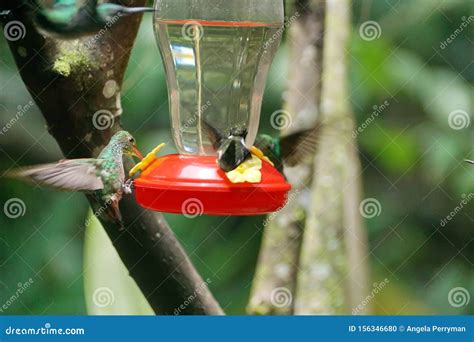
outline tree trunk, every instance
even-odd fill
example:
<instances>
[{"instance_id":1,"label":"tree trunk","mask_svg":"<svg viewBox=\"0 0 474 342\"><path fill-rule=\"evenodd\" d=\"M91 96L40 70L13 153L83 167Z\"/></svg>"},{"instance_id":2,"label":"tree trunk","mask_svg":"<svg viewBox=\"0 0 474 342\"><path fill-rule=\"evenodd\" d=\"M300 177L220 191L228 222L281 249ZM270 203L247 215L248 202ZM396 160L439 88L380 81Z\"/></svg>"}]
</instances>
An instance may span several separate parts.
<instances>
[{"instance_id":1,"label":"tree trunk","mask_svg":"<svg viewBox=\"0 0 474 342\"><path fill-rule=\"evenodd\" d=\"M33 24L31 10L26 3L15 0L3 0L2 9L12 10L13 16L5 22L19 21L25 32L24 38L9 41L9 45L25 85L45 117L49 131L56 140L67 158L95 157L108 142L112 134L120 129L121 101L121 87L125 71L141 19L140 15L124 17L109 27L104 28L105 32L78 40L62 41L43 37ZM161 214L156 214L139 207L132 196L124 196L120 204L125 230L121 232L119 223L102 217L98 217L125 265L156 313L173 314L185 301L190 304L180 310L180 314L223 314L222 310L195 269ZM128 0L121 3L128 6L143 6L146 0ZM89 196L90 204L96 208L106 205ZM128 160L126 164L129 168L132 162Z\"/></svg>"},{"instance_id":2,"label":"tree trunk","mask_svg":"<svg viewBox=\"0 0 474 342\"><path fill-rule=\"evenodd\" d=\"M287 315L293 313L293 301L296 285L301 244L308 208L307 202L312 176L313 163L311 159L300 163L286 172L293 191L289 194L286 206L276 214L269 215L264 224L264 234L249 304L247 309L250 314L278 314ZM289 29L288 39L290 70L288 80L285 110L292 119L286 133L314 126L318 117L321 77L324 10L324 5L323 1L297 0L294 5L292 15L287 17L286 25Z\"/></svg>"},{"instance_id":3,"label":"tree trunk","mask_svg":"<svg viewBox=\"0 0 474 342\"><path fill-rule=\"evenodd\" d=\"M367 292L366 243L366 236L358 209L360 201L361 175L355 142L352 136L354 121L349 101L348 82L348 58L346 51L349 47L350 25L350 0L326 0L326 9L321 102L322 130L315 162L311 199L311 206L304 234L301 255L300 271L298 275L297 294L295 309L295 314L347 314L351 308L360 303Z\"/></svg>"}]
</instances>

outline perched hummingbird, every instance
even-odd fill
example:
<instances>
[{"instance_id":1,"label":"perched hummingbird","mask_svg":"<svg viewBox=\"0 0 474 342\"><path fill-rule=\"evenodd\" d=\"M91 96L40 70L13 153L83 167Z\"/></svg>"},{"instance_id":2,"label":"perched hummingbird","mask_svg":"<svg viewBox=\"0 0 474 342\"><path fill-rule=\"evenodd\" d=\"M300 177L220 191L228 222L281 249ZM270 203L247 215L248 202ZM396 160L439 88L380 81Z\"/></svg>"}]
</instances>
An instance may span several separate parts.
<instances>
[{"instance_id":1,"label":"perched hummingbird","mask_svg":"<svg viewBox=\"0 0 474 342\"><path fill-rule=\"evenodd\" d=\"M287 166L294 166L306 156L315 152L319 130L319 125L311 129L299 131L280 138L275 138L269 135L261 134L257 136L254 145L264 153L273 163L280 172L283 170L283 163ZM217 152L217 160L220 167L223 171L228 172L234 169L250 157L251 153L245 143L245 139L248 133L247 129L241 126L235 126L224 132L221 132L204 120L203 120L206 131L214 148Z\"/></svg>"},{"instance_id":2,"label":"perched hummingbird","mask_svg":"<svg viewBox=\"0 0 474 342\"><path fill-rule=\"evenodd\" d=\"M106 203L111 210L107 212L111 218L121 222L121 216L118 205L124 191L130 193L131 191L125 181L125 175L122 158L123 154L135 156L143 158L136 146L135 140L131 134L125 131L119 131L113 135L109 143L101 152L97 158L69 159L62 160L56 163L46 164L19 169L8 173L6 177L12 177L22 179L33 183L47 186L64 191L78 191L92 193L100 200Z\"/></svg>"},{"instance_id":3,"label":"perched hummingbird","mask_svg":"<svg viewBox=\"0 0 474 342\"><path fill-rule=\"evenodd\" d=\"M105 3L97 4L98 0L86 0L80 7L77 0L55 0L54 4L51 8L41 7L40 5L35 14L35 22L39 29L48 35L60 39L75 39L94 34L101 30L106 28L113 24L123 16L146 12L153 12L154 8L144 7L126 7L118 4L110 3Z\"/></svg>"}]
</instances>

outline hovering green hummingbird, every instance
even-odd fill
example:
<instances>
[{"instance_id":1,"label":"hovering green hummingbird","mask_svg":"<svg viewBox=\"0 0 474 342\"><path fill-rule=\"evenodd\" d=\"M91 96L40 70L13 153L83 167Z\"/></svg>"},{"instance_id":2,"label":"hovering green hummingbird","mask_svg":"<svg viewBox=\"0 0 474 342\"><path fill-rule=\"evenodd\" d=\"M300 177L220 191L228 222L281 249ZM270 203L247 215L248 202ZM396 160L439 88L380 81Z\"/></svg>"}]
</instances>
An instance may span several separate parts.
<instances>
[{"instance_id":1,"label":"hovering green hummingbird","mask_svg":"<svg viewBox=\"0 0 474 342\"><path fill-rule=\"evenodd\" d=\"M155 9L148 7L127 7L113 3L104 3L98 4L98 0L86 0L82 5L78 5L78 0L56 0L51 8L39 6L35 14L35 22L39 29L50 36L61 39L75 39L94 34L116 22L123 16L146 12L153 12Z\"/></svg>"},{"instance_id":2,"label":"hovering green hummingbird","mask_svg":"<svg viewBox=\"0 0 474 342\"><path fill-rule=\"evenodd\" d=\"M280 172L283 170L283 165L290 166L294 166L306 156L315 152L319 130L319 124L311 129L298 131L283 137L275 138L269 135L263 134L259 134L254 142L254 146L261 150L272 162ZM217 152L217 160L218 164L223 171L228 172L234 169L250 157L251 153L245 143L248 132L246 128L242 126L235 126L224 132L221 132L204 120L203 120L206 131L214 148Z\"/></svg>"},{"instance_id":3,"label":"hovering green hummingbird","mask_svg":"<svg viewBox=\"0 0 474 342\"><path fill-rule=\"evenodd\" d=\"M68 159L62 160L56 163L46 164L19 169L7 173L7 177L19 178L37 184L48 186L58 190L67 191L79 191L88 193L92 193L100 200L104 201L111 209L108 213L110 217L121 222L121 216L118 205L122 197L123 192L131 193L130 183L125 182L125 175L122 158L124 154L143 158L136 145L135 140L131 134L125 131L119 131L113 135L109 143L96 158Z\"/></svg>"}]
</instances>

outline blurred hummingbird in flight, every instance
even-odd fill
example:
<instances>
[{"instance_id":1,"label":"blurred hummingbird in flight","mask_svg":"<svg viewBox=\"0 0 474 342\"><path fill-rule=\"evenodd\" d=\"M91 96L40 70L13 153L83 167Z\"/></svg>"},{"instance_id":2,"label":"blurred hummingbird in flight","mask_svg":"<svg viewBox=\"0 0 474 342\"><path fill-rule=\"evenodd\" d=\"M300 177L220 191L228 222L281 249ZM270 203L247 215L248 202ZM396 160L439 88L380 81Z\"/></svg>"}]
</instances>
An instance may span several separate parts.
<instances>
[{"instance_id":1,"label":"blurred hummingbird in flight","mask_svg":"<svg viewBox=\"0 0 474 342\"><path fill-rule=\"evenodd\" d=\"M45 7L36 5L37 8L34 15L35 22L39 30L50 36L61 39L75 39L94 34L117 21L123 16L147 12L153 12L155 9L148 7L127 7L113 3L104 3L98 4L98 0L84 0L80 6L77 0L55 0L52 7Z\"/></svg>"},{"instance_id":2,"label":"blurred hummingbird in flight","mask_svg":"<svg viewBox=\"0 0 474 342\"><path fill-rule=\"evenodd\" d=\"M316 125L314 128L298 131L282 137L276 138L266 134L261 134L257 135L254 146L261 150L264 155L268 157L279 171L282 172L284 166L294 166L309 155L314 154L317 144L317 140L320 126ZM217 162L221 169L226 172L233 170L250 157L251 153L245 142L248 131L244 126L235 125L223 133L204 120L203 121L205 129L214 148L217 152Z\"/></svg>"},{"instance_id":3,"label":"blurred hummingbird in flight","mask_svg":"<svg viewBox=\"0 0 474 342\"><path fill-rule=\"evenodd\" d=\"M109 143L96 158L68 159L62 160L56 163L45 164L18 169L7 173L7 177L17 178L37 184L64 191L76 191L90 193L94 194L98 200L102 200L110 210L106 212L112 220L116 220L121 223L121 216L118 205L122 197L123 192L130 193L131 191L129 183L125 182L125 175L122 157L124 154L134 156L143 159L143 156L137 148L135 140L131 134L125 131L119 131L113 135Z\"/></svg>"}]
</instances>

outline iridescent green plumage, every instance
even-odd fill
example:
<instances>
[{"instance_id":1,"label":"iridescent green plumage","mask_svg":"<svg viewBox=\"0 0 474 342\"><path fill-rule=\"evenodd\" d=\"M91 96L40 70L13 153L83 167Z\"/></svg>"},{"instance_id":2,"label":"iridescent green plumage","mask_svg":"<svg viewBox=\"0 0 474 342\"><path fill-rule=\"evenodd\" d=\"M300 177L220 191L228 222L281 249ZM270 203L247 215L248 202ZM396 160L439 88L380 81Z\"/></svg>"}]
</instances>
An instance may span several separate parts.
<instances>
[{"instance_id":1,"label":"iridescent green plumage","mask_svg":"<svg viewBox=\"0 0 474 342\"><path fill-rule=\"evenodd\" d=\"M111 216L115 219L120 219L120 213L118 209L118 204L124 191L125 177L122 158L123 154L134 155L142 157L136 147L135 141L131 134L125 131L118 131L111 139L109 143L102 151L97 158L69 159L63 160L55 163L40 165L12 171L7 173L7 176L18 178L37 184L51 187L58 190L69 191L78 191L92 193L100 200L110 206L111 210Z\"/></svg>"},{"instance_id":2,"label":"iridescent green plumage","mask_svg":"<svg viewBox=\"0 0 474 342\"><path fill-rule=\"evenodd\" d=\"M320 129L319 125L310 129L298 131L277 138L264 134L257 135L254 145L262 151L272 162L277 169L281 172L283 171L283 166L291 167L294 166L307 158L311 158L314 156L317 146Z\"/></svg>"},{"instance_id":3,"label":"iridescent green plumage","mask_svg":"<svg viewBox=\"0 0 474 342\"><path fill-rule=\"evenodd\" d=\"M319 132L319 124L311 129L298 131L288 135L278 138L274 138L269 135L261 134L257 136L254 145L264 153L274 164L277 169L281 172L283 169L283 165L289 166L293 166L308 156L313 156L317 145L317 139ZM206 132L214 148L217 152L217 160L221 169L226 172L233 170L250 157L250 153L245 141L247 134L247 129L242 126L235 126L230 128L224 132L221 132L205 121L203 121Z\"/></svg>"},{"instance_id":4,"label":"iridescent green plumage","mask_svg":"<svg viewBox=\"0 0 474 342\"><path fill-rule=\"evenodd\" d=\"M143 7L127 7L112 3L104 3L98 4L96 0L86 0L82 2L74 0L56 0L52 7L44 7L38 6L35 12L35 22L40 30L51 36L62 39L75 39L94 34L113 25L123 16L139 13L154 11L153 8Z\"/></svg>"}]
</instances>

